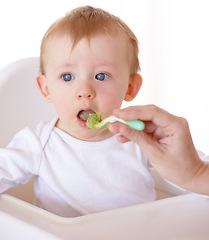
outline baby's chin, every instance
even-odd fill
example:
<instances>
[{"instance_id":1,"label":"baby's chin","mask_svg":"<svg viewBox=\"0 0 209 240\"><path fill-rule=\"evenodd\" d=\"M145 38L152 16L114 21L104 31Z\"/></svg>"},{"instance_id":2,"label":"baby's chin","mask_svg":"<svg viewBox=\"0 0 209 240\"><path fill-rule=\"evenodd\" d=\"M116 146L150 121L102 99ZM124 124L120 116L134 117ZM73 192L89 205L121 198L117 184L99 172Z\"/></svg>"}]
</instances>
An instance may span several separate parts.
<instances>
[{"instance_id":1,"label":"baby's chin","mask_svg":"<svg viewBox=\"0 0 209 240\"><path fill-rule=\"evenodd\" d=\"M82 141L95 142L102 141L109 138L113 136L113 134L107 129L100 130L98 129L99 130L94 130L86 128L85 130L78 132L80 133L74 134L73 133L71 134L69 133L71 136Z\"/></svg>"},{"instance_id":2,"label":"baby's chin","mask_svg":"<svg viewBox=\"0 0 209 240\"><path fill-rule=\"evenodd\" d=\"M96 129L98 130L88 128L84 122L81 123L80 120L76 119L78 120L71 125L70 123L70 126L75 126L71 128L72 127L67 126L60 120L57 121L56 126L58 128L68 134L72 137L83 141L94 142L96 142L104 140L109 138L114 135L107 129Z\"/></svg>"}]
</instances>

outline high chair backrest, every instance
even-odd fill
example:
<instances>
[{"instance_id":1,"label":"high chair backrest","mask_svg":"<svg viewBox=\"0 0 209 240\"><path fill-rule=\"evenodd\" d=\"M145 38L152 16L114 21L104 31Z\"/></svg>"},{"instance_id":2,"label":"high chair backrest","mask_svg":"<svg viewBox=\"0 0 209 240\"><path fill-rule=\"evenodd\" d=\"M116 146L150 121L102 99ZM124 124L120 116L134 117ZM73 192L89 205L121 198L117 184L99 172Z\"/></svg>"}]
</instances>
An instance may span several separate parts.
<instances>
[{"instance_id":1,"label":"high chair backrest","mask_svg":"<svg viewBox=\"0 0 209 240\"><path fill-rule=\"evenodd\" d=\"M0 147L5 147L16 133L20 130L27 126L31 127L35 125L42 120L47 120L51 118L56 115L54 110L51 104L45 102L38 89L36 85L36 77L39 71L39 58L27 58L12 63L0 70Z\"/></svg>"}]
</instances>

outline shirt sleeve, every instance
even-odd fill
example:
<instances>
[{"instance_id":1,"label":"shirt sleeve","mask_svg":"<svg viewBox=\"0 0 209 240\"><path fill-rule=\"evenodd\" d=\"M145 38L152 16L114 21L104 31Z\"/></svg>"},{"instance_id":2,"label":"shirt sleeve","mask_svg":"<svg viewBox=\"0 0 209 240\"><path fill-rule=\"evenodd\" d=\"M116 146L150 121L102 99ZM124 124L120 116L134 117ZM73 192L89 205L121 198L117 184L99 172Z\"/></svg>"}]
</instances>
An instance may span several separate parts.
<instances>
[{"instance_id":1,"label":"shirt sleeve","mask_svg":"<svg viewBox=\"0 0 209 240\"><path fill-rule=\"evenodd\" d=\"M0 149L0 194L11 188L16 187L21 184L24 184L31 179L33 175L37 175L39 168L41 160L42 150L40 142L34 130L27 128L25 128L14 137L13 139L5 149Z\"/></svg>"}]
</instances>

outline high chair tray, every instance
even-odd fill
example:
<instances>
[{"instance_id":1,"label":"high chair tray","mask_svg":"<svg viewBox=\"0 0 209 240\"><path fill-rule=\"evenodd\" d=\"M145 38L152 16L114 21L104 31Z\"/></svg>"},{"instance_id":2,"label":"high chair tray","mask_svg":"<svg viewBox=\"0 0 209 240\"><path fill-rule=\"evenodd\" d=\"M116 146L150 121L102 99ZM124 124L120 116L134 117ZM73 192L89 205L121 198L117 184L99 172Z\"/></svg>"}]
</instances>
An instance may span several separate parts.
<instances>
[{"instance_id":1,"label":"high chair tray","mask_svg":"<svg viewBox=\"0 0 209 240\"><path fill-rule=\"evenodd\" d=\"M6 194L0 195L0 239L8 240L15 239L45 239L43 240L52 239L95 240L137 240L141 239L146 240L168 240L172 239L191 240L209 240L209 199L205 197L193 194L188 194L139 205L90 215L74 218L63 218L38 208Z\"/></svg>"}]
</instances>

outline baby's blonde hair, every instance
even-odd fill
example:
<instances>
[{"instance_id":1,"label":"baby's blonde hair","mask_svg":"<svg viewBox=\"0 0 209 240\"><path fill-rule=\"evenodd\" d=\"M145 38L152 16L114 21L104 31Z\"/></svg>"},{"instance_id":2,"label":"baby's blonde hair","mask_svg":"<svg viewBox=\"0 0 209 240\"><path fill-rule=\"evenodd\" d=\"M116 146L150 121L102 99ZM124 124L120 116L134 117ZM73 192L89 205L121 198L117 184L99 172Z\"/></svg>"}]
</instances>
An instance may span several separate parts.
<instances>
[{"instance_id":1,"label":"baby's blonde hair","mask_svg":"<svg viewBox=\"0 0 209 240\"><path fill-rule=\"evenodd\" d=\"M94 8L90 6L83 6L75 9L68 13L67 15L53 23L46 32L42 40L41 46L40 61L40 73L44 75L44 54L49 40L56 36L64 36L69 35L73 43L73 48L82 38L86 37L90 41L91 38L99 34L123 34L130 44L131 68L131 74L136 74L140 70L140 66L138 56L139 51L138 46L138 42L136 37L129 27L119 18L103 10L98 8Z\"/></svg>"}]
</instances>

